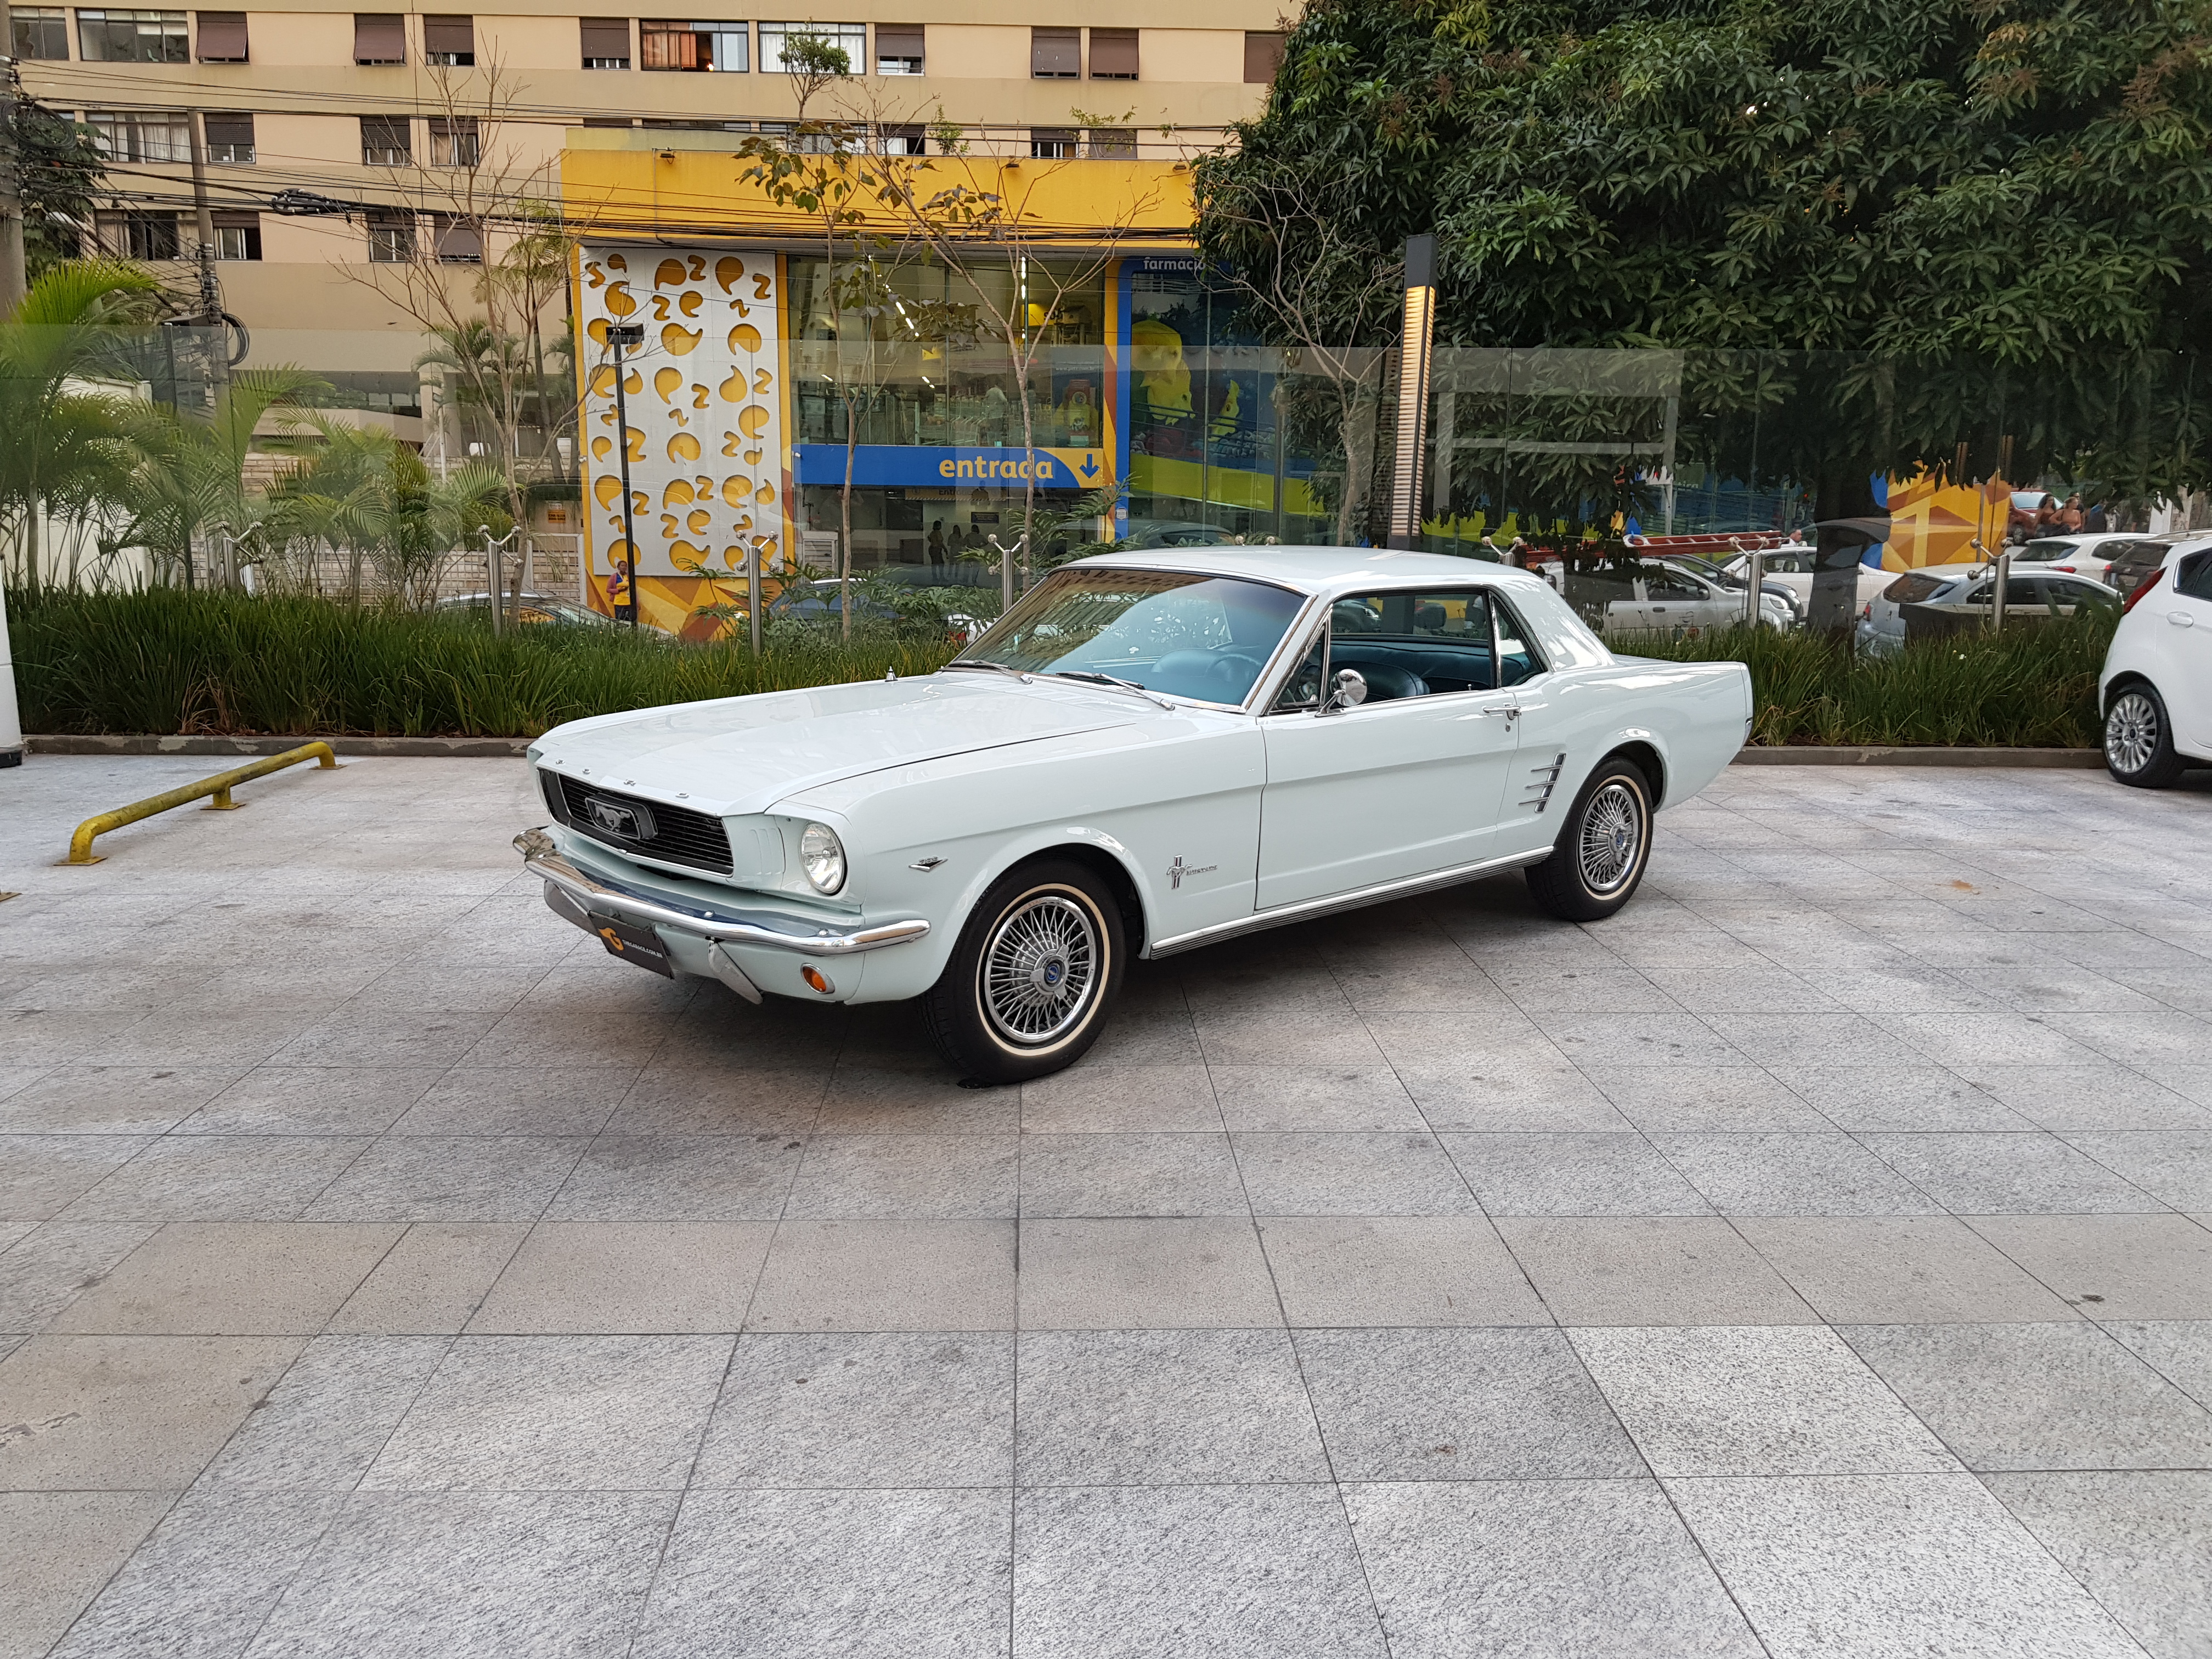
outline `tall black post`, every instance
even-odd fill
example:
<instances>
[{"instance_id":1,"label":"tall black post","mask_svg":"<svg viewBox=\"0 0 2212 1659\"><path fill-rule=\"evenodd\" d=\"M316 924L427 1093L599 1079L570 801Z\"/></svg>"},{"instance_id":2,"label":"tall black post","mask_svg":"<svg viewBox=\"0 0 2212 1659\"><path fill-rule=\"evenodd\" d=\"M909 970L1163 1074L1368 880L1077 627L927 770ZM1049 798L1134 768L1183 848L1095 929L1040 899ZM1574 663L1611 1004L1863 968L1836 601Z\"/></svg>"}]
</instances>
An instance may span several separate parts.
<instances>
[{"instance_id":1,"label":"tall black post","mask_svg":"<svg viewBox=\"0 0 2212 1659\"><path fill-rule=\"evenodd\" d=\"M643 325L610 325L605 332L613 352L617 419L617 441L622 491L622 513L625 555L625 583L623 600L616 607L616 620L637 627L639 617L632 498L629 463L623 349L641 343L645 333Z\"/></svg>"}]
</instances>

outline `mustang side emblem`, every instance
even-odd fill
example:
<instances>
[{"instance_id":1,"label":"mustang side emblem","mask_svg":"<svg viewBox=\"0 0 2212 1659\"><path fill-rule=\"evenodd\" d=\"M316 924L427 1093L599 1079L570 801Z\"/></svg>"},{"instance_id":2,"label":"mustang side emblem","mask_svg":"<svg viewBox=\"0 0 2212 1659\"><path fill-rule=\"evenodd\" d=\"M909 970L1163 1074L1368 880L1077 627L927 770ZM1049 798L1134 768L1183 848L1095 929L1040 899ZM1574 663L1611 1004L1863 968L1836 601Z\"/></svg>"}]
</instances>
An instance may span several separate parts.
<instances>
[{"instance_id":1,"label":"mustang side emblem","mask_svg":"<svg viewBox=\"0 0 2212 1659\"><path fill-rule=\"evenodd\" d=\"M585 813L599 830L621 839L642 842L655 838L655 826L650 813L641 805L624 804L591 795L585 802Z\"/></svg>"},{"instance_id":2,"label":"mustang side emblem","mask_svg":"<svg viewBox=\"0 0 2212 1659\"><path fill-rule=\"evenodd\" d=\"M1212 872L1218 868L1218 865L1187 867L1180 854L1166 873L1170 876L1172 889L1178 890L1185 876L1194 876Z\"/></svg>"}]
</instances>

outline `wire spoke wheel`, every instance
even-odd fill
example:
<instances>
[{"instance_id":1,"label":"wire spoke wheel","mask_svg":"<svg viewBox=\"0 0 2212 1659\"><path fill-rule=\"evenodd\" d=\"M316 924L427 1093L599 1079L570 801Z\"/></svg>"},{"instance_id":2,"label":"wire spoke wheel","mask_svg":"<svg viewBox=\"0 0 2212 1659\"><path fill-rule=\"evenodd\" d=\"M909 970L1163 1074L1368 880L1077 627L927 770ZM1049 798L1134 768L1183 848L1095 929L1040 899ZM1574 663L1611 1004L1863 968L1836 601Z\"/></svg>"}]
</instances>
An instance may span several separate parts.
<instances>
[{"instance_id":1,"label":"wire spoke wheel","mask_svg":"<svg viewBox=\"0 0 2212 1659\"><path fill-rule=\"evenodd\" d=\"M2105 751L2109 764L2117 772L2131 775L2148 769L2158 750L2160 738L2160 711L2149 697L2138 691L2127 691L2115 700L2107 718L2105 737Z\"/></svg>"},{"instance_id":2,"label":"wire spoke wheel","mask_svg":"<svg viewBox=\"0 0 2212 1659\"><path fill-rule=\"evenodd\" d=\"M1009 1043L1032 1048L1052 1042L1082 1020L1097 988L1101 952L1097 927L1085 907L1060 894L1042 894L1018 904L1000 921L986 945L980 964L981 1003L994 1028Z\"/></svg>"},{"instance_id":3,"label":"wire spoke wheel","mask_svg":"<svg viewBox=\"0 0 2212 1659\"><path fill-rule=\"evenodd\" d=\"M1644 831L1644 808L1635 791L1626 782L1617 780L1607 783L1590 799L1584 811L1577 844L1577 864L1583 883L1593 896L1603 897L1621 888L1638 867Z\"/></svg>"}]
</instances>

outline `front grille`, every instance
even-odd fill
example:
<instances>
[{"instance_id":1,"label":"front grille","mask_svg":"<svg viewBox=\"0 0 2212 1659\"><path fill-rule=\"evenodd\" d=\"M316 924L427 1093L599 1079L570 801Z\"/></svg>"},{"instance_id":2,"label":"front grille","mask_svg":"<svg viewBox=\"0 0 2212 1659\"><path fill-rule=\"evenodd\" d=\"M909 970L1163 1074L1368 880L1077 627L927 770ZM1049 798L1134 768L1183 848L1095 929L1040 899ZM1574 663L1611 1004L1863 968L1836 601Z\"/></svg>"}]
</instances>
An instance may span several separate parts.
<instances>
[{"instance_id":1,"label":"front grille","mask_svg":"<svg viewBox=\"0 0 2212 1659\"><path fill-rule=\"evenodd\" d=\"M727 836L721 820L705 813L589 785L568 775L541 771L540 780L549 807L565 825L619 850L659 860L728 874L733 867ZM606 808L595 815L590 804L596 799ZM628 833L613 826L624 821L633 827Z\"/></svg>"}]
</instances>

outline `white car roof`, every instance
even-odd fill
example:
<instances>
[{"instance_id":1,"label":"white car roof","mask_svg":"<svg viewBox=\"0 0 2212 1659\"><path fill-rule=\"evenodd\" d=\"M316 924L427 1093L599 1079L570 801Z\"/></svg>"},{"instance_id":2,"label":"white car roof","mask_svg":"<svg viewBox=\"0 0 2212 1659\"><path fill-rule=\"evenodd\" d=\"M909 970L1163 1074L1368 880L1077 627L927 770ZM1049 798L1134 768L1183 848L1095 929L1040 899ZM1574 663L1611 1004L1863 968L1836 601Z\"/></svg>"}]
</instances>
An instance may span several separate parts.
<instances>
[{"instance_id":1,"label":"white car roof","mask_svg":"<svg viewBox=\"0 0 2212 1659\"><path fill-rule=\"evenodd\" d=\"M1079 560L1061 568L1112 568L1160 570L1264 580L1311 595L1333 597L1387 586L1414 586L1442 581L1483 580L1505 586L1551 590L1540 576L1498 563L1476 559L1361 547L1235 545L1128 550Z\"/></svg>"}]
</instances>

